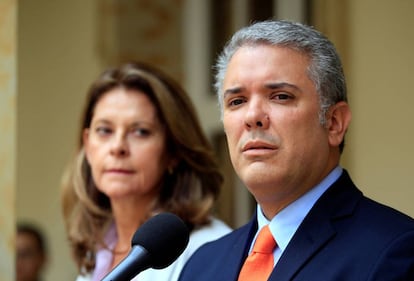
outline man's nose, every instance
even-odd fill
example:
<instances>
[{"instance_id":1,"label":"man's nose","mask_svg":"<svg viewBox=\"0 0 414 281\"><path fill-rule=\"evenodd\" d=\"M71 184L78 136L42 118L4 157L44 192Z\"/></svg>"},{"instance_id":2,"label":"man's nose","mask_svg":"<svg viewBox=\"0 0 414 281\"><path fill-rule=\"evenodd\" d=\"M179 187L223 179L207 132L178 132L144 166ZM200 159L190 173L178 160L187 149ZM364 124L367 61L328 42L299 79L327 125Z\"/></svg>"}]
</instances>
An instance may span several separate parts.
<instances>
[{"instance_id":1,"label":"man's nose","mask_svg":"<svg viewBox=\"0 0 414 281\"><path fill-rule=\"evenodd\" d=\"M245 122L246 126L251 129L258 128L263 129L267 129L269 126L270 121L269 117L266 103L260 99L252 99L249 103L246 115Z\"/></svg>"}]
</instances>

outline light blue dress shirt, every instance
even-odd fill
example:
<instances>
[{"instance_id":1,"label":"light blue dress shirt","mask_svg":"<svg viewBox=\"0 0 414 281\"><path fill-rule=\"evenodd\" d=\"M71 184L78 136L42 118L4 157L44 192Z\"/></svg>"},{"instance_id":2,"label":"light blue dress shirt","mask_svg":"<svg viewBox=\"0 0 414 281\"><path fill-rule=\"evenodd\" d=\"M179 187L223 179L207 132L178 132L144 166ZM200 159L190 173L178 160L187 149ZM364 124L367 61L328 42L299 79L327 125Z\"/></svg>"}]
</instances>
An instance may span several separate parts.
<instances>
[{"instance_id":1,"label":"light blue dress shirt","mask_svg":"<svg viewBox=\"0 0 414 281\"><path fill-rule=\"evenodd\" d=\"M270 221L262 213L261 207L257 204L257 210L258 230L252 242L250 250L251 251L259 231L264 226L268 224L271 232L277 244L277 246L274 252L274 263L276 264L296 231L315 203L330 186L339 178L342 173L342 168L338 166L329 173L327 177L320 182L320 183L281 211Z\"/></svg>"}]
</instances>

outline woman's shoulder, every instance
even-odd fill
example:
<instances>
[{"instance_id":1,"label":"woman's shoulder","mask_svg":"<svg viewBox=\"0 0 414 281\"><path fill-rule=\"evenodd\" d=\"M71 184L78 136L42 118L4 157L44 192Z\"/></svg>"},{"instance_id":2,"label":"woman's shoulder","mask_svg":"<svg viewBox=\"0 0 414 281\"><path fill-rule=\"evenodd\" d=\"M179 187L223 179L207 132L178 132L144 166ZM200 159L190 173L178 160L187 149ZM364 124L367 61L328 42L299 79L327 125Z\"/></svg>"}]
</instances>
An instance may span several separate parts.
<instances>
[{"instance_id":1,"label":"woman's shoulder","mask_svg":"<svg viewBox=\"0 0 414 281\"><path fill-rule=\"evenodd\" d=\"M140 280L144 281L149 280L178 280L178 277L182 269L186 262L195 251L202 245L210 241L217 239L231 231L231 228L227 224L220 220L216 218L211 218L210 223L197 228L191 232L188 245L182 254L178 258L175 262L166 268L159 270L149 269L143 272L135 278L136 280Z\"/></svg>"},{"instance_id":2,"label":"woman's shoulder","mask_svg":"<svg viewBox=\"0 0 414 281\"><path fill-rule=\"evenodd\" d=\"M91 281L92 279L91 275L87 274L89 275L78 275L75 281Z\"/></svg>"},{"instance_id":3,"label":"woman's shoulder","mask_svg":"<svg viewBox=\"0 0 414 281\"><path fill-rule=\"evenodd\" d=\"M189 245L197 247L205 243L219 238L232 231L232 229L223 221L215 217L211 217L210 223L197 228L191 232Z\"/></svg>"}]
</instances>

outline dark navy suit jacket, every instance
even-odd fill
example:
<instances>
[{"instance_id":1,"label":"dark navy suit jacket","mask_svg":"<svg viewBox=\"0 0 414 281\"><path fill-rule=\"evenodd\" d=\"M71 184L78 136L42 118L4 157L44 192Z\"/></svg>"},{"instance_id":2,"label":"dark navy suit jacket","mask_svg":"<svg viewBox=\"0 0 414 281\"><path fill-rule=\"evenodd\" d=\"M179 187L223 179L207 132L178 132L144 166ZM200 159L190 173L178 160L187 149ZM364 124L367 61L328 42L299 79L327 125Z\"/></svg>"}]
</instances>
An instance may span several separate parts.
<instances>
[{"instance_id":1,"label":"dark navy suit jacket","mask_svg":"<svg viewBox=\"0 0 414 281\"><path fill-rule=\"evenodd\" d=\"M404 214L366 198L352 182L345 170L340 178L323 194L310 211L292 238L268 280L281 281L293 280L312 281L346 281L373 280L384 281L405 280L414 281L414 220ZM204 245L190 258L183 270L179 281L228 281L237 280L239 272L247 255L250 244L257 229L257 221L255 216L248 224L217 240Z\"/></svg>"}]
</instances>

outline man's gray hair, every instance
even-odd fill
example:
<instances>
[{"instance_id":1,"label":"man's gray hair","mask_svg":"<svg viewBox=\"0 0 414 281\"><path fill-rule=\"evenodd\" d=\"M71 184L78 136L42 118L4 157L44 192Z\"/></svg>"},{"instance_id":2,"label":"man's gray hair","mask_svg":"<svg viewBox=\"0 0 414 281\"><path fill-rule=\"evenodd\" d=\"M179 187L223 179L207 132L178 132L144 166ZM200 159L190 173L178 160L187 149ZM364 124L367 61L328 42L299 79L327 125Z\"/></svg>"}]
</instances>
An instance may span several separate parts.
<instances>
[{"instance_id":1,"label":"man's gray hair","mask_svg":"<svg viewBox=\"0 0 414 281\"><path fill-rule=\"evenodd\" d=\"M217 94L221 112L223 111L223 81L227 70L228 64L234 54L239 48L244 46L267 45L279 46L289 48L306 55L310 60L308 71L309 78L314 82L317 91L320 97L320 121L323 126L326 122L326 111L333 105L340 101L347 101L347 92L345 79L340 58L334 46L322 33L311 27L304 24L281 20L270 20L266 21L258 22L243 28L236 32L229 41L218 58L215 67L216 72L215 79L215 89Z\"/></svg>"}]
</instances>

